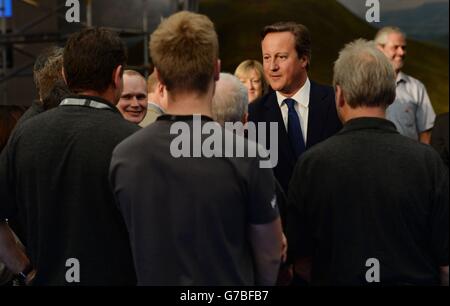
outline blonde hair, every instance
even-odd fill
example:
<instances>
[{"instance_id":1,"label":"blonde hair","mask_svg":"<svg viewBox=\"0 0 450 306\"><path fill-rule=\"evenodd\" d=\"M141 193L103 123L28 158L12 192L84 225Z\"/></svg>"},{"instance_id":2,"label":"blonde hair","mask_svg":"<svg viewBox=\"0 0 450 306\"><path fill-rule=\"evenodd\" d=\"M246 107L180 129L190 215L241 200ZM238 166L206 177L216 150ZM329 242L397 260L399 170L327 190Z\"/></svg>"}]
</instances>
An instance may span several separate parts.
<instances>
[{"instance_id":1,"label":"blonde hair","mask_svg":"<svg viewBox=\"0 0 450 306\"><path fill-rule=\"evenodd\" d=\"M339 56L334 65L334 75L333 84L335 88L338 84L341 88L345 99L350 107L354 108L361 107L386 107L394 101L396 94L396 79L394 70L391 64L384 54L378 49L373 42L369 42L363 39L358 39L348 44L340 51Z\"/></svg>"},{"instance_id":2,"label":"blonde hair","mask_svg":"<svg viewBox=\"0 0 450 306\"><path fill-rule=\"evenodd\" d=\"M153 33L150 42L150 52L153 62L161 77L161 81L166 87L168 91L196 91L202 93L206 93L213 79L215 66L219 52L219 47L218 38L213 24L210 19L206 16L190 12L184 11L175 14L164 20Z\"/></svg>"},{"instance_id":3,"label":"blonde hair","mask_svg":"<svg viewBox=\"0 0 450 306\"><path fill-rule=\"evenodd\" d=\"M234 73L234 75L238 77L238 78L242 78L246 76L251 73L252 70L256 71L260 78L262 86L262 95L266 94L268 90L268 83L266 79L264 74L264 70L262 65L259 61L255 60L245 60L239 64Z\"/></svg>"},{"instance_id":4,"label":"blonde hair","mask_svg":"<svg viewBox=\"0 0 450 306\"><path fill-rule=\"evenodd\" d=\"M145 77L139 72L135 70L127 69L123 71L123 75L134 76L140 77L146 84L147 82L147 81Z\"/></svg>"},{"instance_id":5,"label":"blonde hair","mask_svg":"<svg viewBox=\"0 0 450 306\"><path fill-rule=\"evenodd\" d=\"M63 79L62 75L63 59L63 48L54 47L43 52L38 58L35 64L33 74L34 81L39 93L40 99L44 100L48 97L56 82Z\"/></svg>"}]
</instances>

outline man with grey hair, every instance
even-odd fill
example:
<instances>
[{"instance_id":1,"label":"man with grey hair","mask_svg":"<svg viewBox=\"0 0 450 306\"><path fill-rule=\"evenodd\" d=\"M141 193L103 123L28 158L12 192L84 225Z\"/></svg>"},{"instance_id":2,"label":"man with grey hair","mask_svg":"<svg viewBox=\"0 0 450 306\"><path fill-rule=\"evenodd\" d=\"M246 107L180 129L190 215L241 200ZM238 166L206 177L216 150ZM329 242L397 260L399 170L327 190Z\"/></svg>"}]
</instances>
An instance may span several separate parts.
<instances>
[{"instance_id":1,"label":"man with grey hair","mask_svg":"<svg viewBox=\"0 0 450 306\"><path fill-rule=\"evenodd\" d=\"M386 117L394 123L401 134L424 143L430 144L431 131L436 117L425 87L422 82L408 75L401 71L404 65L404 61L406 54L406 36L398 27L384 27L378 31L375 40L377 46L385 55L390 61L396 73L396 100L386 109Z\"/></svg>"},{"instance_id":2,"label":"man with grey hair","mask_svg":"<svg viewBox=\"0 0 450 306\"><path fill-rule=\"evenodd\" d=\"M233 122L231 123L242 122L244 125L247 121L248 113L248 97L247 90L240 80L236 77L228 73L220 73L220 78L216 83L216 89L212 104L212 111L213 119L223 126L227 122Z\"/></svg>"},{"instance_id":3,"label":"man with grey hair","mask_svg":"<svg viewBox=\"0 0 450 306\"><path fill-rule=\"evenodd\" d=\"M368 285L373 284L396 285L436 285L440 283L448 284L449 188L448 173L438 155L432 148L400 135L392 122L385 119L386 108L395 100L395 73L386 57L371 43L364 40L358 40L347 45L340 53L334 67L334 82L337 110L344 127L339 133L308 151L300 158L291 181L289 197L287 232L291 259L295 261L295 271L315 285Z\"/></svg>"}]
</instances>

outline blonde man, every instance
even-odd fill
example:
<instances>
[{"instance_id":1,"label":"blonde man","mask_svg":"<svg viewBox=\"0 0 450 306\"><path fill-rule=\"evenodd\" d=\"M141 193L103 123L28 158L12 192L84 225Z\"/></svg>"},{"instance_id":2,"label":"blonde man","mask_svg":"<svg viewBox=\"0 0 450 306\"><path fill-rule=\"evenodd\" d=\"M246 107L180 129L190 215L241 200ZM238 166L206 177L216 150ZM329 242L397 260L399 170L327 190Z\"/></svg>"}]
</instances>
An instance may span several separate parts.
<instances>
[{"instance_id":1,"label":"blonde man","mask_svg":"<svg viewBox=\"0 0 450 306\"><path fill-rule=\"evenodd\" d=\"M147 97L146 80L139 72L132 70L125 70L123 76L123 90L119 102L117 103L117 107L121 113L124 118L128 121L138 124L143 120L147 112Z\"/></svg>"},{"instance_id":2,"label":"blonde man","mask_svg":"<svg viewBox=\"0 0 450 306\"><path fill-rule=\"evenodd\" d=\"M257 158L207 157L203 153L191 159L191 148L195 152L202 147L197 141L205 138L195 133L207 126L231 136L228 132L212 121L212 100L220 70L218 39L212 22L206 16L188 12L180 12L164 20L151 36L150 49L158 80L166 87L168 99L166 114L159 117L157 121L118 146L113 154L110 173L112 185L129 231L139 285L274 285L281 257L281 228L275 196L275 185L271 169L259 169ZM180 147L177 143L182 138L188 145L181 144L182 156L178 155Z\"/></svg>"},{"instance_id":3,"label":"blonde man","mask_svg":"<svg viewBox=\"0 0 450 306\"><path fill-rule=\"evenodd\" d=\"M436 116L432 106L426 89L422 82L408 75L401 71L404 65L404 61L407 53L406 49L407 45L405 34L398 27L384 27L376 33L375 41L378 47L385 55L389 60L394 68L396 75L396 99L393 104L389 106L386 112L387 118L393 122L401 134L429 145L431 136L431 130L434 125L435 118Z\"/></svg>"}]
</instances>

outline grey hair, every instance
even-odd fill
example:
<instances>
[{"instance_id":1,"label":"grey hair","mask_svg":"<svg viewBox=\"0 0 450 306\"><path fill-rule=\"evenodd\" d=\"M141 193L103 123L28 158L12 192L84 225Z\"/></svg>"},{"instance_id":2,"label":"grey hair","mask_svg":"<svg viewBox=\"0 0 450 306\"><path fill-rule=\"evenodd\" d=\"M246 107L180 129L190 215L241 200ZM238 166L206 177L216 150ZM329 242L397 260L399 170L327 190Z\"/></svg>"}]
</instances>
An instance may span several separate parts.
<instances>
[{"instance_id":1,"label":"grey hair","mask_svg":"<svg viewBox=\"0 0 450 306\"><path fill-rule=\"evenodd\" d=\"M223 126L225 122L231 122L235 123L241 121L244 115L248 110L248 98L247 89L237 77L228 73L220 73L220 77L216 84L216 89L212 104L212 111L213 119L218 122Z\"/></svg>"},{"instance_id":2,"label":"grey hair","mask_svg":"<svg viewBox=\"0 0 450 306\"><path fill-rule=\"evenodd\" d=\"M334 72L333 85L335 88L339 85L343 92L343 96L350 107L355 108L363 106L368 107L386 107L394 101L396 93L396 79L394 70L391 64L384 54L378 49L373 42L362 39L358 39L348 44L340 51L339 56L334 65Z\"/></svg>"},{"instance_id":3,"label":"grey hair","mask_svg":"<svg viewBox=\"0 0 450 306\"><path fill-rule=\"evenodd\" d=\"M394 26L388 26L381 28L377 33L374 40L377 45L381 45L383 46L387 44L388 42L388 36L392 33L396 33L400 34L405 38L406 38L406 34L399 28Z\"/></svg>"}]
</instances>

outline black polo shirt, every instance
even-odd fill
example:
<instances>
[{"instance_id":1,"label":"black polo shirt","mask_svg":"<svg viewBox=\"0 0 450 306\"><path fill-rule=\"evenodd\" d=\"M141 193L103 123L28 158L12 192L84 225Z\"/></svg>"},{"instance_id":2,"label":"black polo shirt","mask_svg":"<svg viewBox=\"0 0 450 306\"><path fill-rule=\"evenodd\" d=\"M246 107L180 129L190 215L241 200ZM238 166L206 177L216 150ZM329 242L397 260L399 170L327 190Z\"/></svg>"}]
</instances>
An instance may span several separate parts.
<instances>
[{"instance_id":1,"label":"black polo shirt","mask_svg":"<svg viewBox=\"0 0 450 306\"><path fill-rule=\"evenodd\" d=\"M439 267L448 265L449 211L448 195L449 191L448 171L433 148L400 135L390 121L374 118L360 118L348 121L341 132L306 152L298 162L290 185L288 223L288 238L291 258L313 257L312 282L319 285L367 285L366 274L373 265L369 259L377 259L380 265L380 280L382 284L439 284Z\"/></svg>"},{"instance_id":2,"label":"black polo shirt","mask_svg":"<svg viewBox=\"0 0 450 306\"><path fill-rule=\"evenodd\" d=\"M135 277L128 237L123 219L118 210L108 180L108 169L113 149L119 142L139 129L137 125L125 121L115 107L107 101L94 97L78 96L71 99L80 105L66 105L47 111L24 122L15 131L7 148L1 158L0 171L0 218L16 218L23 230L24 237L20 237L32 262L37 269L35 285L135 285ZM77 259L80 269L80 282L69 283L65 274L77 276L69 271L74 265L72 259Z\"/></svg>"},{"instance_id":3,"label":"black polo shirt","mask_svg":"<svg viewBox=\"0 0 450 306\"><path fill-rule=\"evenodd\" d=\"M247 228L250 224L265 224L273 221L279 216L275 199L275 186L272 169L259 169L259 157L214 157L208 158L204 156L198 157L173 157L172 151L175 138L181 136L176 127L177 123L183 125L186 132L191 130L188 140L192 156L195 145L198 150L208 136L194 135L194 125L193 116L178 116L162 115L156 122L123 141L114 151L110 169L111 181L129 232L139 285L255 285L254 264ZM198 123L201 128L207 123L212 123L223 133L232 134L204 115ZM236 135L245 147L248 141ZM194 137L202 138L202 144L194 142ZM235 142L235 147L240 146Z\"/></svg>"}]
</instances>

